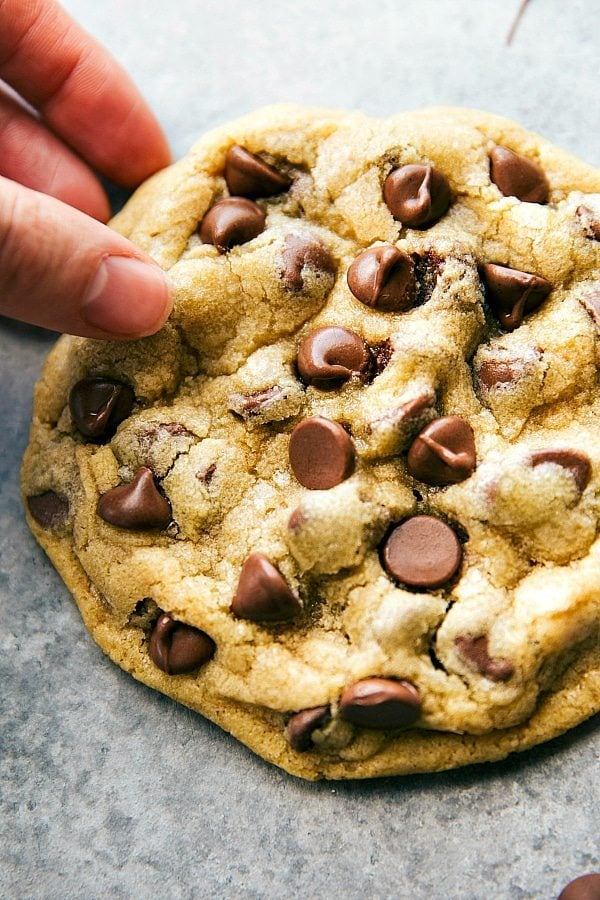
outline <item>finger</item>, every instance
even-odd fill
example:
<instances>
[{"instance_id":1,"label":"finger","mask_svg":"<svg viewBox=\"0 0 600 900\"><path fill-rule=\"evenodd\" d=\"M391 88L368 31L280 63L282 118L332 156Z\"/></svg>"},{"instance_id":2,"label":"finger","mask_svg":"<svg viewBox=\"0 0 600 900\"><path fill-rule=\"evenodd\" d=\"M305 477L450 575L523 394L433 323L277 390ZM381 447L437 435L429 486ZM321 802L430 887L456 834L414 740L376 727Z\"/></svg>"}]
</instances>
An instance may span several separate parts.
<instances>
[{"instance_id":1,"label":"finger","mask_svg":"<svg viewBox=\"0 0 600 900\"><path fill-rule=\"evenodd\" d=\"M102 187L89 168L54 135L14 100L0 91L0 174L33 189L50 195L101 221L106 221L110 213L109 203Z\"/></svg>"},{"instance_id":2,"label":"finger","mask_svg":"<svg viewBox=\"0 0 600 900\"><path fill-rule=\"evenodd\" d=\"M152 334L161 327L170 312L171 302L168 285L162 270L125 239L105 226L53 198L31 190L0 177L0 313L52 329L95 338L132 339Z\"/></svg>"},{"instance_id":3,"label":"finger","mask_svg":"<svg viewBox=\"0 0 600 900\"><path fill-rule=\"evenodd\" d=\"M39 110L49 125L89 163L116 183L133 186L170 162L170 152L165 138L156 120L129 77L116 61L53 0L5 0L0 5L0 77L9 83L29 102Z\"/></svg>"}]
</instances>

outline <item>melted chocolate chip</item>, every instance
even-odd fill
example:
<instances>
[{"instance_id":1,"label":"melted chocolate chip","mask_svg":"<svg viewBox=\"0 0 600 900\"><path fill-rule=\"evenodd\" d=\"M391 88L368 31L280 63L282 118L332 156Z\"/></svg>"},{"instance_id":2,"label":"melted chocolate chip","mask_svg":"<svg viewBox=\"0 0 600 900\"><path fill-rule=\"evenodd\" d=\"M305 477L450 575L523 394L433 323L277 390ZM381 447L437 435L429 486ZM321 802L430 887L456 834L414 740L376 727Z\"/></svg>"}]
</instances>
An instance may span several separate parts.
<instances>
[{"instance_id":1,"label":"melted chocolate chip","mask_svg":"<svg viewBox=\"0 0 600 900\"><path fill-rule=\"evenodd\" d=\"M146 467L140 467L132 482L115 487L101 496L98 502L97 512L100 517L111 524L125 529L166 528L172 519L170 503L157 490L152 471Z\"/></svg>"},{"instance_id":2,"label":"melted chocolate chip","mask_svg":"<svg viewBox=\"0 0 600 900\"><path fill-rule=\"evenodd\" d=\"M586 311L598 329L600 329L600 289L593 289L583 294L579 299L579 301Z\"/></svg>"},{"instance_id":3,"label":"melted chocolate chip","mask_svg":"<svg viewBox=\"0 0 600 900\"><path fill-rule=\"evenodd\" d=\"M345 688L340 699L340 716L350 722L361 727L379 729L390 729L405 728L413 724L419 717L421 705L420 695L416 687L408 681L397 681L385 678L372 677L353 683Z\"/></svg>"},{"instance_id":4,"label":"melted chocolate chip","mask_svg":"<svg viewBox=\"0 0 600 900\"><path fill-rule=\"evenodd\" d=\"M485 359L478 369L477 376L479 384L488 390L492 389L502 384L507 384L516 382L525 373L526 369L523 359Z\"/></svg>"},{"instance_id":5,"label":"melted chocolate chip","mask_svg":"<svg viewBox=\"0 0 600 900\"><path fill-rule=\"evenodd\" d=\"M389 363L392 357L394 350L391 340L387 339L383 341L369 346L372 358L372 364L370 376L371 381L382 373Z\"/></svg>"},{"instance_id":6,"label":"melted chocolate chip","mask_svg":"<svg viewBox=\"0 0 600 900\"><path fill-rule=\"evenodd\" d=\"M298 481L305 487L312 490L327 490L341 483L351 475L355 466L355 453L353 441L341 424L319 416L315 416L304 420L295 427L290 437L289 450L290 465Z\"/></svg>"},{"instance_id":7,"label":"melted chocolate chip","mask_svg":"<svg viewBox=\"0 0 600 900\"><path fill-rule=\"evenodd\" d=\"M436 419L423 428L411 446L407 458L408 471L414 477L428 484L435 485L444 485L461 482L473 473L476 463L476 451L473 430L465 420L456 416L448 416Z\"/></svg>"},{"instance_id":8,"label":"melted chocolate chip","mask_svg":"<svg viewBox=\"0 0 600 900\"><path fill-rule=\"evenodd\" d=\"M287 622L297 617L302 610L302 605L278 570L267 557L260 553L252 553L246 559L241 571L236 593L231 605L231 610L237 617L263 623Z\"/></svg>"},{"instance_id":9,"label":"melted chocolate chip","mask_svg":"<svg viewBox=\"0 0 600 900\"><path fill-rule=\"evenodd\" d=\"M349 329L339 326L326 326L311 331L303 340L298 350L297 361L298 371L304 383L325 391L338 389L354 376L366 374L371 362L369 349L363 338Z\"/></svg>"},{"instance_id":10,"label":"melted chocolate chip","mask_svg":"<svg viewBox=\"0 0 600 900\"><path fill-rule=\"evenodd\" d=\"M292 748L298 752L305 752L313 747L312 735L315 730L324 726L331 718L330 706L326 705L304 710L292 715L288 721L285 730L285 735Z\"/></svg>"},{"instance_id":11,"label":"melted chocolate chip","mask_svg":"<svg viewBox=\"0 0 600 900\"><path fill-rule=\"evenodd\" d=\"M518 327L522 322L525 315L532 312L540 306L552 290L552 284L543 277L495 264L484 264L481 269L489 304L504 328L511 331Z\"/></svg>"},{"instance_id":12,"label":"melted chocolate chip","mask_svg":"<svg viewBox=\"0 0 600 900\"><path fill-rule=\"evenodd\" d=\"M266 220L265 215L258 205L252 201L241 197L230 197L218 201L206 214L199 227L199 235L203 243L213 244L221 254L226 253L234 246L243 244L253 239L263 232Z\"/></svg>"},{"instance_id":13,"label":"melted chocolate chip","mask_svg":"<svg viewBox=\"0 0 600 900\"><path fill-rule=\"evenodd\" d=\"M558 448L556 449L543 449L532 452L529 457L531 465L535 467L542 464L549 463L555 464L567 470L574 478L579 494L584 491L591 477L592 468L590 458L585 454L576 450Z\"/></svg>"},{"instance_id":14,"label":"melted chocolate chip","mask_svg":"<svg viewBox=\"0 0 600 900\"><path fill-rule=\"evenodd\" d=\"M509 680L514 673L514 667L510 661L504 658L490 658L488 647L489 641L487 634L475 638L470 635L465 635L455 638L455 645L461 655L477 672L493 681L502 682Z\"/></svg>"},{"instance_id":15,"label":"melted chocolate chip","mask_svg":"<svg viewBox=\"0 0 600 900\"><path fill-rule=\"evenodd\" d=\"M356 258L348 269L347 278L348 285L353 295L365 305L384 312L396 312L408 310L414 303L416 295L416 283L413 261L408 254L391 245L384 245L364 251Z\"/></svg>"},{"instance_id":16,"label":"melted chocolate chip","mask_svg":"<svg viewBox=\"0 0 600 900\"><path fill-rule=\"evenodd\" d=\"M258 157L239 145L233 145L227 153L225 168L225 178L230 194L242 197L253 199L260 197L269 197L287 190L291 184L291 180Z\"/></svg>"},{"instance_id":17,"label":"melted chocolate chip","mask_svg":"<svg viewBox=\"0 0 600 900\"><path fill-rule=\"evenodd\" d=\"M382 549L382 558L385 569L395 579L411 587L429 589L435 589L447 583L458 571L462 558L461 546L453 529L436 517L425 515L417 515L406 520L394 528L385 540Z\"/></svg>"},{"instance_id":18,"label":"melted chocolate chip","mask_svg":"<svg viewBox=\"0 0 600 900\"><path fill-rule=\"evenodd\" d=\"M435 394L433 390L424 390L422 393L389 410L382 416L372 421L369 426L370 431L382 425L388 425L401 432L407 437L415 432L423 421L434 414L435 400Z\"/></svg>"},{"instance_id":19,"label":"melted chocolate chip","mask_svg":"<svg viewBox=\"0 0 600 900\"><path fill-rule=\"evenodd\" d=\"M62 527L66 523L69 512L69 504L67 499L53 491L48 491L41 494L28 497L27 504L31 515L38 524L45 528L54 529Z\"/></svg>"},{"instance_id":20,"label":"melted chocolate chip","mask_svg":"<svg viewBox=\"0 0 600 900\"><path fill-rule=\"evenodd\" d=\"M287 288L298 293L304 286L303 269L313 270L318 278L322 274L332 278L336 272L335 262L329 250L320 242L309 236L288 235L285 240L282 256L283 267L281 273L282 280Z\"/></svg>"},{"instance_id":21,"label":"melted chocolate chip","mask_svg":"<svg viewBox=\"0 0 600 900\"><path fill-rule=\"evenodd\" d=\"M590 873L578 877L565 886L559 895L558 900L600 900L600 872Z\"/></svg>"},{"instance_id":22,"label":"melted chocolate chip","mask_svg":"<svg viewBox=\"0 0 600 900\"><path fill-rule=\"evenodd\" d=\"M207 634L193 627L177 621L170 614L162 614L156 622L150 638L149 649L150 657L158 668L170 675L176 675L192 672L211 659L215 652L215 643Z\"/></svg>"},{"instance_id":23,"label":"melted chocolate chip","mask_svg":"<svg viewBox=\"0 0 600 900\"><path fill-rule=\"evenodd\" d=\"M383 188L384 200L394 218L401 221L403 225L413 228L424 228L431 225L445 214L450 204L451 196L448 180L440 170L428 165L407 165L393 170L386 178Z\"/></svg>"},{"instance_id":24,"label":"melted chocolate chip","mask_svg":"<svg viewBox=\"0 0 600 900\"><path fill-rule=\"evenodd\" d=\"M490 174L491 180L499 189L504 196L513 196L522 201L543 204L548 201L549 187L546 177L540 167L527 158L505 147L495 146L490 153Z\"/></svg>"},{"instance_id":25,"label":"melted chocolate chip","mask_svg":"<svg viewBox=\"0 0 600 900\"><path fill-rule=\"evenodd\" d=\"M83 379L76 383L70 392L69 405L73 421L82 435L97 442L111 438L118 426L131 412L135 399L134 391L127 385L110 377L92 376Z\"/></svg>"},{"instance_id":26,"label":"melted chocolate chip","mask_svg":"<svg viewBox=\"0 0 600 900\"><path fill-rule=\"evenodd\" d=\"M208 487L210 484L215 474L217 467L216 463L212 463L204 470L196 473L196 478L203 483Z\"/></svg>"},{"instance_id":27,"label":"melted chocolate chip","mask_svg":"<svg viewBox=\"0 0 600 900\"><path fill-rule=\"evenodd\" d=\"M581 205L576 209L576 217L583 228L588 238L596 241L600 241L600 215L588 207Z\"/></svg>"},{"instance_id":28,"label":"melted chocolate chip","mask_svg":"<svg viewBox=\"0 0 600 900\"><path fill-rule=\"evenodd\" d=\"M443 269L445 260L435 250L426 250L419 253L410 254L414 264L417 290L414 306L420 306L429 301L437 284L437 280Z\"/></svg>"},{"instance_id":29,"label":"melted chocolate chip","mask_svg":"<svg viewBox=\"0 0 600 900\"><path fill-rule=\"evenodd\" d=\"M245 419L251 419L257 416L272 402L283 397L284 393L283 389L278 385L273 385L271 387L259 390L253 393L245 395L239 394L234 394L229 397L230 409Z\"/></svg>"}]
</instances>

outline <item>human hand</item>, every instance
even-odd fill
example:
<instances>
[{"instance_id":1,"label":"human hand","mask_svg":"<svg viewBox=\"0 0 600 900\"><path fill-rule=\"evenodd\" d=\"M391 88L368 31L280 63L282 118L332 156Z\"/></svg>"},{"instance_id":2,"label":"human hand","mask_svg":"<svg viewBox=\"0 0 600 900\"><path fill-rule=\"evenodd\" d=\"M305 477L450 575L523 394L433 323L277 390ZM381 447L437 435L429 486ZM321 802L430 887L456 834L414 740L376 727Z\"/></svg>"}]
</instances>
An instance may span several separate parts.
<instances>
[{"instance_id":1,"label":"human hand","mask_svg":"<svg viewBox=\"0 0 600 900\"><path fill-rule=\"evenodd\" d=\"M129 339L154 333L165 322L172 305L166 279L159 267L128 241L103 225L110 213L108 200L92 169L125 186L134 186L170 161L170 151L160 127L124 69L53 0L6 0L0 3L0 78L20 96L16 97L0 83L0 314L60 331L96 338ZM32 108L27 110L19 97Z\"/></svg>"}]
</instances>

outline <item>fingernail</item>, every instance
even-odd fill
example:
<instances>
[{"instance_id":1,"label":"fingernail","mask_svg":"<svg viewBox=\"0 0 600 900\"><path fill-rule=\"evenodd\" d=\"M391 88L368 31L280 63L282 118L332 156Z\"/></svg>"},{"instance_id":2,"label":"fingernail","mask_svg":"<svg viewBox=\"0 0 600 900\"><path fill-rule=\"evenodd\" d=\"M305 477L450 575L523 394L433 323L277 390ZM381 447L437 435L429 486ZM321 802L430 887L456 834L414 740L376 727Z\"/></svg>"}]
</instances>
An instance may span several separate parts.
<instances>
[{"instance_id":1,"label":"fingernail","mask_svg":"<svg viewBox=\"0 0 600 900\"><path fill-rule=\"evenodd\" d=\"M81 307L81 315L87 324L113 335L123 337L145 336L156 332L167 318L172 304L166 279L159 267L131 257L109 256L103 259L85 294Z\"/></svg>"}]
</instances>

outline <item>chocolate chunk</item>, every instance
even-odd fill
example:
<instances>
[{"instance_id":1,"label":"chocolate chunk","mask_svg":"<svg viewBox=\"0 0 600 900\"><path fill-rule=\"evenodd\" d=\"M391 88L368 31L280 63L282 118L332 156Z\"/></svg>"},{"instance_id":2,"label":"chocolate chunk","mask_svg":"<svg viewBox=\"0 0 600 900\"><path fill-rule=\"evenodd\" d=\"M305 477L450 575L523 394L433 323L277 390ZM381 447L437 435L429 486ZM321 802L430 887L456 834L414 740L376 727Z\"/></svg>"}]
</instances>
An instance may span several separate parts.
<instances>
[{"instance_id":1,"label":"chocolate chunk","mask_svg":"<svg viewBox=\"0 0 600 900\"><path fill-rule=\"evenodd\" d=\"M579 299L579 301L586 311L598 329L600 329L600 289L593 289L583 294Z\"/></svg>"},{"instance_id":2,"label":"chocolate chunk","mask_svg":"<svg viewBox=\"0 0 600 900\"><path fill-rule=\"evenodd\" d=\"M525 315L533 311L541 305L552 289L552 284L543 277L495 264L484 264L481 269L486 289L488 301L495 314L504 328L511 331L520 325Z\"/></svg>"},{"instance_id":3,"label":"chocolate chunk","mask_svg":"<svg viewBox=\"0 0 600 900\"><path fill-rule=\"evenodd\" d=\"M559 895L558 900L600 900L600 872L586 874L575 879L565 886Z\"/></svg>"},{"instance_id":4,"label":"chocolate chunk","mask_svg":"<svg viewBox=\"0 0 600 900\"><path fill-rule=\"evenodd\" d=\"M383 188L384 200L394 218L401 221L403 225L413 228L423 228L431 225L447 212L451 198L450 187L446 176L439 170L429 165L407 165L393 170L386 178Z\"/></svg>"},{"instance_id":5,"label":"chocolate chunk","mask_svg":"<svg viewBox=\"0 0 600 900\"><path fill-rule=\"evenodd\" d=\"M111 524L125 529L166 528L171 521L172 517L170 505L157 489L152 471L146 467L140 467L132 482L115 487L101 496L98 502L97 512L100 517Z\"/></svg>"},{"instance_id":6,"label":"chocolate chunk","mask_svg":"<svg viewBox=\"0 0 600 900\"><path fill-rule=\"evenodd\" d=\"M319 728L325 725L331 718L330 706L326 705L300 711L294 714L288 721L285 730L285 735L292 748L298 752L304 752L310 749L314 746L312 740L312 733Z\"/></svg>"},{"instance_id":7,"label":"chocolate chunk","mask_svg":"<svg viewBox=\"0 0 600 900\"><path fill-rule=\"evenodd\" d=\"M234 246L243 244L253 239L263 232L266 220L265 215L258 205L251 200L240 197L230 197L218 201L205 215L199 227L199 235L203 243L213 244L222 255L227 252Z\"/></svg>"},{"instance_id":8,"label":"chocolate chunk","mask_svg":"<svg viewBox=\"0 0 600 900\"><path fill-rule=\"evenodd\" d=\"M258 157L239 145L233 145L227 153L225 168L225 178L230 194L242 197L253 199L260 197L269 197L287 190L291 184L291 180Z\"/></svg>"},{"instance_id":9,"label":"chocolate chunk","mask_svg":"<svg viewBox=\"0 0 600 900\"><path fill-rule=\"evenodd\" d=\"M150 657L158 668L170 675L176 675L192 672L211 659L216 649L214 641L203 631L175 620L170 614L162 614L156 622L150 638L149 647Z\"/></svg>"},{"instance_id":10,"label":"chocolate chunk","mask_svg":"<svg viewBox=\"0 0 600 900\"><path fill-rule=\"evenodd\" d=\"M581 204L576 211L576 216L579 222L582 226L588 238L596 241L600 241L600 214Z\"/></svg>"},{"instance_id":11,"label":"chocolate chunk","mask_svg":"<svg viewBox=\"0 0 600 900\"><path fill-rule=\"evenodd\" d=\"M356 258L348 269L347 278L348 285L353 295L362 303L377 310L388 312L408 311L414 303L416 294L416 283L413 261L408 254L390 244L369 249Z\"/></svg>"},{"instance_id":12,"label":"chocolate chunk","mask_svg":"<svg viewBox=\"0 0 600 900\"><path fill-rule=\"evenodd\" d=\"M297 479L303 486L313 490L324 490L332 488L347 479L353 473L355 465L355 453L353 440L340 424L320 416L316 416L304 420L295 427L290 437L289 450L290 465Z\"/></svg>"},{"instance_id":13,"label":"chocolate chunk","mask_svg":"<svg viewBox=\"0 0 600 900\"><path fill-rule=\"evenodd\" d=\"M493 681L502 682L509 680L514 673L514 667L510 661L502 657L494 658L490 657L488 649L489 641L487 634L475 638L470 635L464 635L456 638L454 643L461 655L477 672Z\"/></svg>"},{"instance_id":14,"label":"chocolate chunk","mask_svg":"<svg viewBox=\"0 0 600 900\"><path fill-rule=\"evenodd\" d=\"M491 180L499 189L504 196L513 196L524 202L543 204L548 201L549 186L544 173L539 166L527 158L505 147L495 146L490 153L490 174Z\"/></svg>"},{"instance_id":15,"label":"chocolate chunk","mask_svg":"<svg viewBox=\"0 0 600 900\"><path fill-rule=\"evenodd\" d=\"M436 517L425 515L417 515L406 520L394 528L385 541L382 550L383 566L392 577L409 586L418 588L435 589L449 581L458 571L462 558L461 546L453 529Z\"/></svg>"},{"instance_id":16,"label":"chocolate chunk","mask_svg":"<svg viewBox=\"0 0 600 900\"><path fill-rule=\"evenodd\" d=\"M339 388L355 375L364 375L368 370L371 360L368 346L361 336L347 328L335 326L326 326L311 331L303 340L298 350L297 364L300 375L305 384L327 391Z\"/></svg>"},{"instance_id":17,"label":"chocolate chunk","mask_svg":"<svg viewBox=\"0 0 600 900\"><path fill-rule=\"evenodd\" d=\"M591 477L592 468L590 458L585 454L576 450L556 448L558 449L543 449L531 452L529 459L533 467L547 463L553 463L569 471L575 481L578 490L581 494L585 489Z\"/></svg>"},{"instance_id":18,"label":"chocolate chunk","mask_svg":"<svg viewBox=\"0 0 600 900\"><path fill-rule=\"evenodd\" d=\"M96 442L112 437L118 426L131 412L135 399L134 391L126 384L111 378L99 376L85 378L76 383L70 392L69 405L72 418L80 433Z\"/></svg>"},{"instance_id":19,"label":"chocolate chunk","mask_svg":"<svg viewBox=\"0 0 600 900\"><path fill-rule=\"evenodd\" d=\"M473 430L465 420L456 416L447 416L433 420L421 431L411 446L407 458L408 471L413 477L432 485L445 485L459 482L467 478L473 473L476 463L476 454Z\"/></svg>"},{"instance_id":20,"label":"chocolate chunk","mask_svg":"<svg viewBox=\"0 0 600 900\"><path fill-rule=\"evenodd\" d=\"M421 705L420 693L415 686L406 680L397 681L385 678L373 677L364 679L347 686L341 695L339 708L341 717L361 727L379 729L390 729L405 728L413 724L419 717Z\"/></svg>"},{"instance_id":21,"label":"chocolate chunk","mask_svg":"<svg viewBox=\"0 0 600 900\"><path fill-rule=\"evenodd\" d=\"M302 605L278 570L267 557L260 553L252 553L246 559L242 568L235 596L231 605L231 610L237 617L263 623L284 622L294 619L302 610Z\"/></svg>"},{"instance_id":22,"label":"chocolate chunk","mask_svg":"<svg viewBox=\"0 0 600 900\"><path fill-rule=\"evenodd\" d=\"M53 529L62 527L66 523L69 512L69 505L67 499L53 491L48 491L41 494L28 497L27 502L30 514L37 523L45 528Z\"/></svg>"},{"instance_id":23,"label":"chocolate chunk","mask_svg":"<svg viewBox=\"0 0 600 900\"><path fill-rule=\"evenodd\" d=\"M323 274L332 280L336 272L336 264L328 248L320 242L309 236L288 235L285 240L282 256L283 267L281 273L282 280L288 289L298 292L302 290L304 286L303 270L306 268L314 271L317 278Z\"/></svg>"}]
</instances>

